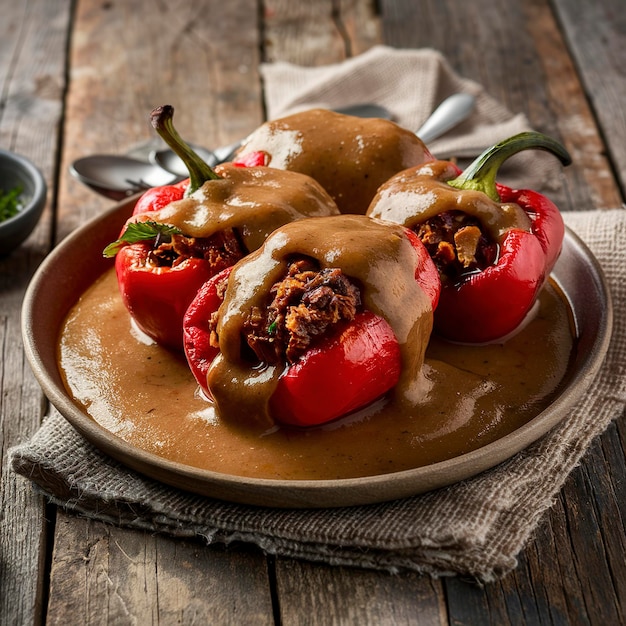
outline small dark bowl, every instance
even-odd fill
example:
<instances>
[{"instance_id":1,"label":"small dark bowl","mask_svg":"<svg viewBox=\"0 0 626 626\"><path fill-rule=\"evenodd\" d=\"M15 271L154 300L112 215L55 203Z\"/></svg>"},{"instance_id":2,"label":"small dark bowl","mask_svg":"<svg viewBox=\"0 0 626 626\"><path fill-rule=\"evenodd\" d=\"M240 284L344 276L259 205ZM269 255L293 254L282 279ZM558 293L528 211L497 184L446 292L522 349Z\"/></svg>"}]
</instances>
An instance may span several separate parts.
<instances>
[{"instance_id":1,"label":"small dark bowl","mask_svg":"<svg viewBox=\"0 0 626 626\"><path fill-rule=\"evenodd\" d=\"M22 190L20 198L22 205L16 215L0 222L0 255L7 255L21 244L32 232L41 216L46 203L47 186L44 177L37 167L24 157L8 151L0 150L0 188L5 192L19 186Z\"/></svg>"}]
</instances>

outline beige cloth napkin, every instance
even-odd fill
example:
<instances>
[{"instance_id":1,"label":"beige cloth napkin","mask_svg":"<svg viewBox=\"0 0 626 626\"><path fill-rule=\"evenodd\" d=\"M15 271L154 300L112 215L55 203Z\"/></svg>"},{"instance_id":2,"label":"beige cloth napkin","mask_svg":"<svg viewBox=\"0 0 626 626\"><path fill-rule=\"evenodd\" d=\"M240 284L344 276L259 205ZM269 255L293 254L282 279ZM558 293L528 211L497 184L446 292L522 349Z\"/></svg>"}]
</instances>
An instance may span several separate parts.
<instances>
[{"instance_id":1,"label":"beige cloth napkin","mask_svg":"<svg viewBox=\"0 0 626 626\"><path fill-rule=\"evenodd\" d=\"M54 409L33 438L10 451L11 465L15 471L29 478L54 502L78 514L132 528L161 532L177 537L199 537L210 543L250 542L271 553L316 561L398 571L404 568L437 576L458 573L489 581L503 575L516 565L516 558L568 476L594 438L622 413L626 400L626 285L622 278L626 260L626 210L566 214L566 220L598 256L612 288L616 311L614 336L605 365L584 399L553 432L509 461L473 479L427 494L383 504L328 510L284 510L242 506L193 495L165 486L126 469L87 443ZM283 63L263 66L269 118L314 105L334 106L373 100L388 107L402 125L416 130L438 102L451 93L465 91L476 94L478 105L472 118L430 147L434 153L479 151L501 139L528 128L524 116L513 115L472 82L457 77L440 54L431 50L395 50L381 46L346 62L322 68L301 68Z\"/></svg>"},{"instance_id":2,"label":"beige cloth napkin","mask_svg":"<svg viewBox=\"0 0 626 626\"><path fill-rule=\"evenodd\" d=\"M606 361L593 384L578 406L549 435L503 464L472 479L419 496L376 505L316 510L284 510L231 504L182 492L133 473L87 443L60 415L53 413L30 441L9 451L13 469L33 481L52 501L80 515L128 527L164 533L177 537L198 537L210 543L250 542L273 554L337 564L396 571L406 569L438 576L458 573L489 582L503 575L516 566L516 557L537 526L543 513L550 507L571 470L577 465L593 438L602 433L611 420L620 416L626 404L626 284L623 280L623 270L626 265L626 209L565 214L566 222L579 234L599 259L612 291L615 309L614 334Z\"/></svg>"},{"instance_id":3,"label":"beige cloth napkin","mask_svg":"<svg viewBox=\"0 0 626 626\"><path fill-rule=\"evenodd\" d=\"M476 107L470 118L440 138L427 144L433 153L440 158L455 156L476 156L486 148L508 137L529 129L529 122L523 114L513 114L475 82L458 76L440 52L430 49L396 49L384 46L375 46L365 53L336 64L319 67L304 67L284 62L262 65L261 72L264 80L265 98L268 118L273 119L301 110L318 106L327 108L372 102L385 106L392 113L394 121L408 129L417 130L432 112L446 97L455 93L468 93L476 97Z\"/></svg>"}]
</instances>

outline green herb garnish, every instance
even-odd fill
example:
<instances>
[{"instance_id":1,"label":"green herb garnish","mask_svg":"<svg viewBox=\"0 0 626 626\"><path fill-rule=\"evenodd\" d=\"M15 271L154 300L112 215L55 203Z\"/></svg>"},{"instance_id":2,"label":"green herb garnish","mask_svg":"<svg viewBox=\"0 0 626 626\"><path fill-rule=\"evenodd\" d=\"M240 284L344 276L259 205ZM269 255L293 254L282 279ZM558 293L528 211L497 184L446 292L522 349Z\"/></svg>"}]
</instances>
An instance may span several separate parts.
<instances>
[{"instance_id":1,"label":"green herb garnish","mask_svg":"<svg viewBox=\"0 0 626 626\"><path fill-rule=\"evenodd\" d=\"M18 186L7 191L0 189L0 222L9 219L17 214L21 207L21 203L19 198L23 191L21 187Z\"/></svg>"},{"instance_id":2,"label":"green herb garnish","mask_svg":"<svg viewBox=\"0 0 626 626\"><path fill-rule=\"evenodd\" d=\"M133 222L128 224L126 229L122 236L117 240L108 245L103 251L103 256L108 258L116 255L119 251L125 245L153 239L169 239L173 235L182 233L177 227L152 221L146 221L144 222Z\"/></svg>"}]
</instances>

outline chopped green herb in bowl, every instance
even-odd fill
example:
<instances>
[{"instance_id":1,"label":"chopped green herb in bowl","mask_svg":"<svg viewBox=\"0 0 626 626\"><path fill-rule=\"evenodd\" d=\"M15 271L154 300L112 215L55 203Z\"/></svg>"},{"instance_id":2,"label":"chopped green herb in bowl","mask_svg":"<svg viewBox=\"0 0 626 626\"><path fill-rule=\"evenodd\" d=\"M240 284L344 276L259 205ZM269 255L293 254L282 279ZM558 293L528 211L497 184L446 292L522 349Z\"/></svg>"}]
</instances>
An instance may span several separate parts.
<instances>
[{"instance_id":1,"label":"chopped green herb in bowl","mask_svg":"<svg viewBox=\"0 0 626 626\"><path fill-rule=\"evenodd\" d=\"M17 186L7 191L0 189L0 222L10 218L16 215L22 206L21 198L20 197L23 190L21 186Z\"/></svg>"}]
</instances>

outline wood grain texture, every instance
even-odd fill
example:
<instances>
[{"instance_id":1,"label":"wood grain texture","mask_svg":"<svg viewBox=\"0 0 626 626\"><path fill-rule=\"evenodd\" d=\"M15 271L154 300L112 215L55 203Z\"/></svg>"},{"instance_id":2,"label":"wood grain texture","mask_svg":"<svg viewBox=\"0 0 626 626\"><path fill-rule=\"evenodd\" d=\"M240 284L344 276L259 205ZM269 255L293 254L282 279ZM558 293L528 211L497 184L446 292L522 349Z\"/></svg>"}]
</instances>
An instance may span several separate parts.
<instances>
[{"instance_id":1,"label":"wood grain texture","mask_svg":"<svg viewBox=\"0 0 626 626\"><path fill-rule=\"evenodd\" d=\"M376 9L376 1L364 2L360 0L335 0L335 22L344 39L344 43L347 57L355 56L368 50L375 45L382 44L381 24Z\"/></svg>"},{"instance_id":2,"label":"wood grain texture","mask_svg":"<svg viewBox=\"0 0 626 626\"><path fill-rule=\"evenodd\" d=\"M245 0L227 2L186 0L174 4L133 0L119 3L83 1L77 4L69 67L71 86L68 92L59 202L59 238L113 204L68 177L69 162L90 153L122 153L157 136L149 125L149 113L155 106L168 103L175 107L175 126L186 140L210 146L243 137L264 119L258 71L259 37L255 3ZM138 623L272 623L272 613L265 559L244 550L231 554L219 550L112 528L60 515L55 534L48 619L49 623L125 623L125 618Z\"/></svg>"},{"instance_id":3,"label":"wood grain texture","mask_svg":"<svg viewBox=\"0 0 626 626\"><path fill-rule=\"evenodd\" d=\"M20 309L24 291L34 271L50 248L56 180L57 152L65 86L65 48L69 30L71 2L64 0L35 0L4 6L0 23L0 148L22 154L42 170L49 187L49 201L41 221L27 241L9 256L0 259L0 519L0 624L39 624L45 588L46 523L43 499L35 494L29 482L7 469L7 450L30 436L39 426L46 408L44 397L24 358L20 327Z\"/></svg>"},{"instance_id":4,"label":"wood grain texture","mask_svg":"<svg viewBox=\"0 0 626 626\"><path fill-rule=\"evenodd\" d=\"M70 88L68 94L60 202L60 237L97 212L111 205L111 201L98 196L67 175L69 165L75 158L96 153L123 154L140 143L159 138L149 124L149 112L158 105L171 104L175 109L174 122L179 133L188 141L212 147L243 137L264 120L258 71L259 40L255 3L245 0L232 1L225 3L214 0L153 3L142 0L131 0L127 2L79 2L77 7L75 33L70 52Z\"/></svg>"},{"instance_id":5,"label":"wood grain texture","mask_svg":"<svg viewBox=\"0 0 626 626\"><path fill-rule=\"evenodd\" d=\"M483 10L474 3L453 2L421 3L419 20L413 3L381 2L383 34L387 42L414 47L430 46L441 49L459 73L478 81L514 111L524 111L535 128L561 139L573 156L574 164L558 176L559 182L549 194L563 209L584 210L619 206L622 197L610 170L616 166L607 158L603 141L605 133L617 130L616 136L624 137L624 130L597 123L569 52L579 44L561 33L557 17L542 0L499 4ZM623 436L619 441L617 428L611 428L602 438L603 445L612 450L612 464L601 465L592 453L584 459L582 468L574 473L561 498L563 510L551 510L545 523L549 529L561 529L560 544L544 542L546 536L535 538L520 556L520 566L502 582L480 588L456 578L444 581L447 592L450 623L526 623L533 624L551 620L555 623L622 623L623 592L621 583L624 549L624 513L615 487L624 468ZM437 28L437 21L449 22L454 12L456 18L451 22L467 27L465 34ZM591 471L594 477L586 490L580 476ZM573 12L575 3L563 2L561 9ZM607 590L607 597L594 599L598 588ZM472 41L481 54L472 54L468 47ZM618 477L613 481L611 467L618 467ZM592 504L595 497L602 501L596 508Z\"/></svg>"},{"instance_id":6,"label":"wood grain texture","mask_svg":"<svg viewBox=\"0 0 626 626\"><path fill-rule=\"evenodd\" d=\"M464 3L457 0L437 1L426 0L417 4L410 2L381 0L383 38L395 46L432 47L442 51L455 69L463 76L477 81L492 95L514 112L525 113L532 127L558 139L573 153L574 165L564 169L550 157L536 152L540 167L549 169L549 180L544 191L563 210L618 206L614 183L607 174L610 167L601 153L601 140L595 121L587 104L583 87L575 72L567 47L548 4L542 0L525 2L502 0L492 3ZM452 24L452 29L438 27L439 23Z\"/></svg>"},{"instance_id":7,"label":"wood grain texture","mask_svg":"<svg viewBox=\"0 0 626 626\"><path fill-rule=\"evenodd\" d=\"M334 63L347 57L347 48L343 31L337 24L333 0L319 0L315 2L294 3L289 0L266 0L263 4L264 60L268 62L287 61L306 66L311 66Z\"/></svg>"},{"instance_id":8,"label":"wood grain texture","mask_svg":"<svg viewBox=\"0 0 626 626\"><path fill-rule=\"evenodd\" d=\"M524 3L524 13L530 26L529 35L540 55L540 62L545 81L549 109L555 112L554 121L550 124L570 153L575 166L566 168L563 174L567 180L569 197L573 199L567 205L574 209L613 208L620 206L622 200L615 180L610 174L612 166L607 156L602 136L604 131L598 128L595 118L587 100L573 61L566 50L566 43L548 6L543 0L534 0ZM537 111L530 119L540 116L542 111Z\"/></svg>"},{"instance_id":9,"label":"wood grain texture","mask_svg":"<svg viewBox=\"0 0 626 626\"><path fill-rule=\"evenodd\" d=\"M608 152L621 187L622 199L626 194L626 144L623 139L626 134L626 109L624 105L626 98L626 54L624 44L624 36L626 32L626 14L622 0L597 0L593 3L582 0L556 0L555 5L558 17L568 40L572 43L571 48L573 57L584 85L586 95L602 129Z\"/></svg>"},{"instance_id":10,"label":"wood grain texture","mask_svg":"<svg viewBox=\"0 0 626 626\"><path fill-rule=\"evenodd\" d=\"M264 556L241 549L231 552L216 548L208 549L198 543L172 540L144 533L124 530L97 522L83 521L60 513L57 524L47 624L236 624L274 624Z\"/></svg>"},{"instance_id":11,"label":"wood grain texture","mask_svg":"<svg viewBox=\"0 0 626 626\"><path fill-rule=\"evenodd\" d=\"M51 187L46 215L30 240L9 259L0 259L0 419L3 461L8 447L27 438L39 425L47 405L23 358L18 313L28 280L52 244L112 203L81 186L67 174L70 160L94 152L123 152L154 137L146 116L155 105L169 103L176 107L175 123L184 138L210 146L241 137L263 120L262 87L257 66L262 61L289 61L306 65L331 64L383 42L398 47L433 47L443 52L458 73L479 82L513 111L526 113L533 126L564 141L576 163L556 174L551 196L566 210L617 207L624 198L626 127L624 119L624 16L620 0L559 0L549 3L544 0L327 0L300 2L289 0L179 0L175 3L130 0L111 2L104 0L35 0L14 4L0 25L0 144L28 155L43 169ZM52 537L41 498L2 465L0 492L0 624L50 623L381 624L626 624L626 415L595 442L520 556L518 568L501 581L481 587L460 578L433 580L413 574L387 574L265 556L243 546L222 549L125 530L58 512ZM47 590L46 542L53 545ZM73 34L66 54L70 24Z\"/></svg>"},{"instance_id":12,"label":"wood grain texture","mask_svg":"<svg viewBox=\"0 0 626 626\"><path fill-rule=\"evenodd\" d=\"M440 582L417 574L395 575L356 569L303 563L293 560L277 559L276 566L277 590L280 619L282 624L320 626L348 624L413 624L419 614L419 626L434 626L445 623L445 599Z\"/></svg>"},{"instance_id":13,"label":"wood grain texture","mask_svg":"<svg viewBox=\"0 0 626 626\"><path fill-rule=\"evenodd\" d=\"M277 558L275 569L277 608L282 624L409 624L414 622L417 613L421 624L445 624L446 620L442 586L440 582L414 575L395 576ZM380 24L372 3L354 1L297 3L273 0L265 3L264 22L264 60L271 62L284 61L307 66L335 63L366 50L380 42Z\"/></svg>"}]
</instances>

